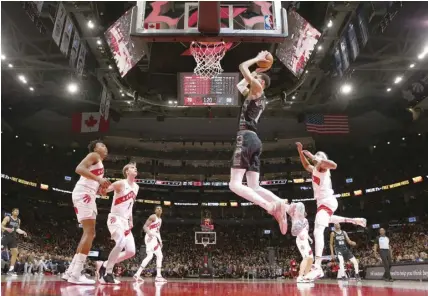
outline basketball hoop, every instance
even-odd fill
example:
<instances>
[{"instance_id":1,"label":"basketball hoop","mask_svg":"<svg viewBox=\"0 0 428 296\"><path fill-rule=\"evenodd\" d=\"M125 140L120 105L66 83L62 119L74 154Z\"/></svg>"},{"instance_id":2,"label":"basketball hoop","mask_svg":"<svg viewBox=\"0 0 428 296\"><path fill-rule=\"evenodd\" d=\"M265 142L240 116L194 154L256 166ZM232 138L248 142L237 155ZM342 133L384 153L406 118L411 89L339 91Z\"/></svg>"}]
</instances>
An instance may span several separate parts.
<instances>
[{"instance_id":1,"label":"basketball hoop","mask_svg":"<svg viewBox=\"0 0 428 296\"><path fill-rule=\"evenodd\" d=\"M194 70L195 74L205 79L210 79L214 78L218 75L223 72L220 62L224 56L227 50L225 42L203 42L193 41L190 46L190 50L197 64Z\"/></svg>"}]
</instances>

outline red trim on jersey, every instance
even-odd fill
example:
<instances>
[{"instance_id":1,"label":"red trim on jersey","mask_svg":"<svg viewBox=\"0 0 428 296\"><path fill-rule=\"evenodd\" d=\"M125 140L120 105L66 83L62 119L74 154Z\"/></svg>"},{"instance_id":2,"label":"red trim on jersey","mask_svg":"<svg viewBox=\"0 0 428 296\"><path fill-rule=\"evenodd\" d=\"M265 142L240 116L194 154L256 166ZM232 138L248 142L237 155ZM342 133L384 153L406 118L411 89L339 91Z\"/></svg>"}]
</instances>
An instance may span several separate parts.
<instances>
[{"instance_id":1,"label":"red trim on jersey","mask_svg":"<svg viewBox=\"0 0 428 296\"><path fill-rule=\"evenodd\" d=\"M312 175L312 180L315 184L320 185L320 178L316 176Z\"/></svg>"},{"instance_id":2,"label":"red trim on jersey","mask_svg":"<svg viewBox=\"0 0 428 296\"><path fill-rule=\"evenodd\" d=\"M322 205L317 208L317 213L321 211L321 210L325 210L329 215L329 216L333 215L334 212L331 209L324 205Z\"/></svg>"},{"instance_id":3,"label":"red trim on jersey","mask_svg":"<svg viewBox=\"0 0 428 296\"><path fill-rule=\"evenodd\" d=\"M128 233L131 233L131 229L127 230L124 232L125 237L126 236L130 234Z\"/></svg>"},{"instance_id":4,"label":"red trim on jersey","mask_svg":"<svg viewBox=\"0 0 428 296\"><path fill-rule=\"evenodd\" d=\"M151 224L149 227L149 229L153 229L160 226L160 222L159 222L155 224Z\"/></svg>"},{"instance_id":5,"label":"red trim on jersey","mask_svg":"<svg viewBox=\"0 0 428 296\"><path fill-rule=\"evenodd\" d=\"M104 173L104 168L98 168L100 169L95 169L91 171L90 172L95 175L98 176L103 175Z\"/></svg>"},{"instance_id":6,"label":"red trim on jersey","mask_svg":"<svg viewBox=\"0 0 428 296\"><path fill-rule=\"evenodd\" d=\"M154 249L155 252L160 246L161 245L157 244Z\"/></svg>"},{"instance_id":7,"label":"red trim on jersey","mask_svg":"<svg viewBox=\"0 0 428 296\"><path fill-rule=\"evenodd\" d=\"M132 191L127 194L123 196L118 198L114 201L114 205L118 205L122 203L127 201L132 198L133 199L135 200L135 193Z\"/></svg>"},{"instance_id":8,"label":"red trim on jersey","mask_svg":"<svg viewBox=\"0 0 428 296\"><path fill-rule=\"evenodd\" d=\"M78 214L78 209L75 207L74 206L75 213Z\"/></svg>"}]
</instances>

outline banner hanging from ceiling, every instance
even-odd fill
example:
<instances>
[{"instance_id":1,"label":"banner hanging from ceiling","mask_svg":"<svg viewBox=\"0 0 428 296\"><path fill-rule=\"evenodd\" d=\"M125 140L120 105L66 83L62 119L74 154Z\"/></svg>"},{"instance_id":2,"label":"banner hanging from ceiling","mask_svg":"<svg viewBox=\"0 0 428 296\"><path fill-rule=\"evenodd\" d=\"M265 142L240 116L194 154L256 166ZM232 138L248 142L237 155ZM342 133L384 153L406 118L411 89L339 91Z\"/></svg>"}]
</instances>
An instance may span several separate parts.
<instances>
[{"instance_id":1,"label":"banner hanging from ceiling","mask_svg":"<svg viewBox=\"0 0 428 296\"><path fill-rule=\"evenodd\" d=\"M53 30L52 34L52 38L57 45L58 46L60 46L61 36L62 33L64 28L66 16L66 11L64 5L60 2L59 7L57 13Z\"/></svg>"}]
</instances>

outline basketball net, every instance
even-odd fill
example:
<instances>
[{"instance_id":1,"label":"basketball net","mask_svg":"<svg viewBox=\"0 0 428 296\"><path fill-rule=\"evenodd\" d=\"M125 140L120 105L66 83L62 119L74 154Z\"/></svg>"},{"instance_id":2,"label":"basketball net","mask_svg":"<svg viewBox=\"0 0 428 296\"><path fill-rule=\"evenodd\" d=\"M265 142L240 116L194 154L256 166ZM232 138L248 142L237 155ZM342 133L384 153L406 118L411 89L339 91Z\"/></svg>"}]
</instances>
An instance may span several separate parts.
<instances>
[{"instance_id":1,"label":"basketball net","mask_svg":"<svg viewBox=\"0 0 428 296\"><path fill-rule=\"evenodd\" d=\"M206 79L210 79L214 78L218 75L223 72L220 62L224 56L226 52L226 46L225 42L201 42L195 41L191 43L190 50L197 64L193 72L200 77Z\"/></svg>"}]
</instances>

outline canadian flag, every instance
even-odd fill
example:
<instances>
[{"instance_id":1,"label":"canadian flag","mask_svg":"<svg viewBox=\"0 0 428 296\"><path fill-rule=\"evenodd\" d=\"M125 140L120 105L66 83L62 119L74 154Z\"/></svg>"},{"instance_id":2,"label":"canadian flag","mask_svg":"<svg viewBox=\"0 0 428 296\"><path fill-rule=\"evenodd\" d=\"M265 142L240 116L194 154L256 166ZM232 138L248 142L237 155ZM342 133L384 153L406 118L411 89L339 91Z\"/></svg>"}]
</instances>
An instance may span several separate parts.
<instances>
[{"instance_id":1,"label":"canadian flag","mask_svg":"<svg viewBox=\"0 0 428 296\"><path fill-rule=\"evenodd\" d=\"M147 29L160 29L160 23L144 23L144 28Z\"/></svg>"},{"instance_id":2,"label":"canadian flag","mask_svg":"<svg viewBox=\"0 0 428 296\"><path fill-rule=\"evenodd\" d=\"M89 113L77 113L73 114L72 121L72 128L73 132L83 133L92 132L106 132L109 128L109 121L107 120L97 112Z\"/></svg>"}]
</instances>

